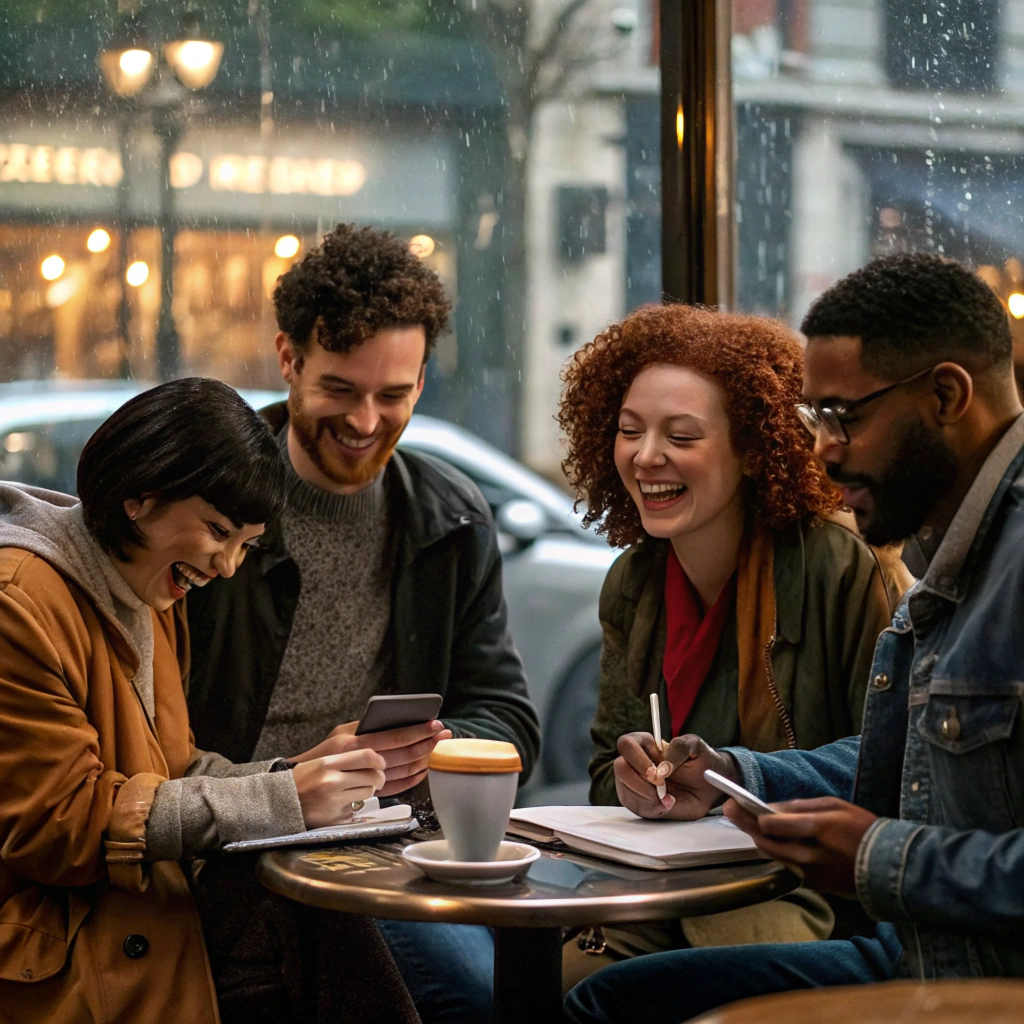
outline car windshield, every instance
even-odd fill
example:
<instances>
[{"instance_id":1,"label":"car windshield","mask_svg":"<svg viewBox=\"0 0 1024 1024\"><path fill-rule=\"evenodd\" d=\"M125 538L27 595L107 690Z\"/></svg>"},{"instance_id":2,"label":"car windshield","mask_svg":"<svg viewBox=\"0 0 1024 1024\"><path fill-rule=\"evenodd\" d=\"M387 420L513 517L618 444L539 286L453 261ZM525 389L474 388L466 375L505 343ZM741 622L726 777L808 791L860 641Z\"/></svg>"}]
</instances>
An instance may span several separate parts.
<instances>
[{"instance_id":1,"label":"car windshield","mask_svg":"<svg viewBox=\"0 0 1024 1024\"><path fill-rule=\"evenodd\" d=\"M66 493L76 493L76 465L83 446L106 417L142 387L101 387L91 390L22 384L0 388L0 478ZM404 434L400 447L424 452L447 461L466 474L478 486L494 512L512 500L528 500L544 508L551 530L594 540L595 536L580 527L581 515L575 512L569 496L497 449L452 424L431 417L415 416ZM241 394L256 409L284 399L284 393L246 390Z\"/></svg>"}]
</instances>

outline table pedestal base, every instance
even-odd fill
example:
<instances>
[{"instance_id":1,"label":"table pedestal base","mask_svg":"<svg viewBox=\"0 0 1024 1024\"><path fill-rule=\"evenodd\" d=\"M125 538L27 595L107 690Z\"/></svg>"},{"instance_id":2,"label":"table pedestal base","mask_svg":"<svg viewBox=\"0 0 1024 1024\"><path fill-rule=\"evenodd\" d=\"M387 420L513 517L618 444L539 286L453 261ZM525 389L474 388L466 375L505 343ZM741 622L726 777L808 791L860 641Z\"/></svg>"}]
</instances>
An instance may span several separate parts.
<instances>
[{"instance_id":1,"label":"table pedestal base","mask_svg":"<svg viewBox=\"0 0 1024 1024\"><path fill-rule=\"evenodd\" d=\"M555 1024L562 1020L562 928L524 928L500 927L495 929L494 1024Z\"/></svg>"}]
</instances>

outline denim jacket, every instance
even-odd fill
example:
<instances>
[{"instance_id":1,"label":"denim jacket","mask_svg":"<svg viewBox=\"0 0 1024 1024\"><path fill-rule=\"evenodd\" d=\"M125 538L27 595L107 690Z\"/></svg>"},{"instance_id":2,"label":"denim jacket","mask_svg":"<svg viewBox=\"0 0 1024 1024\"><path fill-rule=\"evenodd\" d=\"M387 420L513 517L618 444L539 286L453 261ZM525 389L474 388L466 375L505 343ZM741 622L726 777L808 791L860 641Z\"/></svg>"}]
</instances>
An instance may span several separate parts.
<instances>
[{"instance_id":1,"label":"denim jacket","mask_svg":"<svg viewBox=\"0 0 1024 1024\"><path fill-rule=\"evenodd\" d=\"M768 756L732 747L749 789L769 801L828 794L851 800L880 816L860 842L855 871L858 898L874 920L894 923L903 947L901 972L923 978L974 976L1024 976L1024 636L1024 415L1020 416L993 449L961 505L923 579L909 591L876 646L861 735L808 751L791 750Z\"/></svg>"}]
</instances>

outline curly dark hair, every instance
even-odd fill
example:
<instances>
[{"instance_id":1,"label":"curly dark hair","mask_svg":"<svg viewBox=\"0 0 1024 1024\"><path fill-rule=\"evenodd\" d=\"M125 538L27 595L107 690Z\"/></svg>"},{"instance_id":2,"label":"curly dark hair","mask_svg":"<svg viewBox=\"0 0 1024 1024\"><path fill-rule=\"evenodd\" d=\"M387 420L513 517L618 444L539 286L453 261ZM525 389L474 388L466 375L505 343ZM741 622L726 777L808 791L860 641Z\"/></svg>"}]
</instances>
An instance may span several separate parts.
<instances>
[{"instance_id":1,"label":"curly dark hair","mask_svg":"<svg viewBox=\"0 0 1024 1024\"><path fill-rule=\"evenodd\" d=\"M725 392L733 446L746 458L751 481L747 497L752 514L771 529L780 529L793 522L818 520L840 507L841 497L813 452L813 439L800 422L794 408L801 397L803 352L791 332L782 323L758 317L723 313L706 308L682 305L644 306L582 347L565 368L558 420L568 442L568 456L562 465L580 500L586 502L585 526L593 524L615 547L636 543L646 536L638 510L623 485L613 459L620 407L631 384L643 368L660 363L689 367L716 380Z\"/></svg>"},{"instance_id":2,"label":"curly dark hair","mask_svg":"<svg viewBox=\"0 0 1024 1024\"><path fill-rule=\"evenodd\" d=\"M411 252L407 242L390 232L341 223L278 280L273 297L278 326L298 347L301 352L308 344L315 328L318 342L330 352L349 352L380 330L390 327L423 324L426 337L425 359L429 357L447 323L452 308L439 277Z\"/></svg>"},{"instance_id":3,"label":"curly dark hair","mask_svg":"<svg viewBox=\"0 0 1024 1024\"><path fill-rule=\"evenodd\" d=\"M926 253L906 253L878 258L834 284L812 304L800 328L806 336L848 336L861 338L861 363L866 370L883 379L899 379L914 371L924 362L973 360L982 370L1000 364L1008 365L1012 357L1012 340L1006 310L990 287L969 270L950 259Z\"/></svg>"}]
</instances>

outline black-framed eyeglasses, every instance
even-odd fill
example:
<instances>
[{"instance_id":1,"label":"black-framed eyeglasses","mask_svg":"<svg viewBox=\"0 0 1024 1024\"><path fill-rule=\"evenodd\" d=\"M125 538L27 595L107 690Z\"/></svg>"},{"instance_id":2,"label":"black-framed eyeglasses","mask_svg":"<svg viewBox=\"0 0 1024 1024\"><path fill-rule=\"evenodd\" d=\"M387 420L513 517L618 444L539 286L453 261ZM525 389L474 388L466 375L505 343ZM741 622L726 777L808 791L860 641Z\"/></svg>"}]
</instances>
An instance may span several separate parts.
<instances>
[{"instance_id":1,"label":"black-framed eyeglasses","mask_svg":"<svg viewBox=\"0 0 1024 1024\"><path fill-rule=\"evenodd\" d=\"M850 444L850 439L847 429L847 424L853 421L857 412L868 404L899 387L917 380L929 373L939 364L936 363L911 376L896 382L860 398L851 400L839 400L822 404L802 402L796 405L796 411L801 421L808 431L816 438L820 430L824 428L833 440L841 444Z\"/></svg>"}]
</instances>

